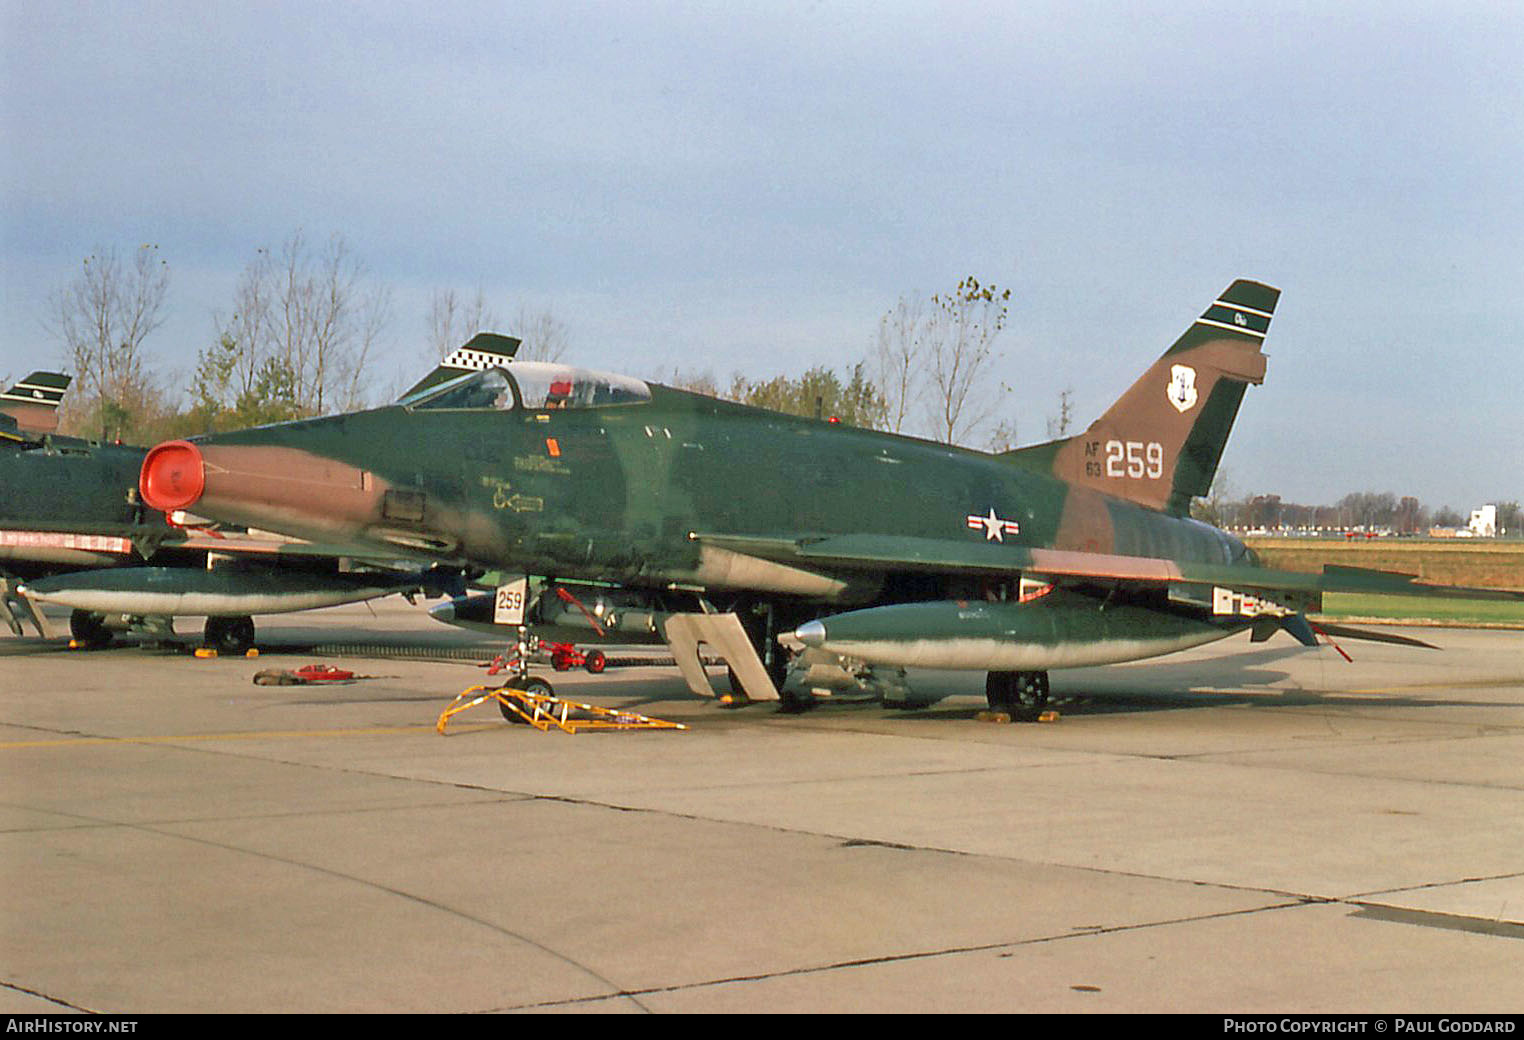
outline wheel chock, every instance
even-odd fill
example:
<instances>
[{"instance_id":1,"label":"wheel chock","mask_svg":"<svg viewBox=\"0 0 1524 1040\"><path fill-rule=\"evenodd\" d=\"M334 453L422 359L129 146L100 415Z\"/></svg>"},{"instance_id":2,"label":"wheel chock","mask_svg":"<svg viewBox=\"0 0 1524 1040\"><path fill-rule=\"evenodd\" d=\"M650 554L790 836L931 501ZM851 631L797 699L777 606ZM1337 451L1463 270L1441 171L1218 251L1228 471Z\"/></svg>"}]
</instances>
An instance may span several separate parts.
<instances>
[{"instance_id":1,"label":"wheel chock","mask_svg":"<svg viewBox=\"0 0 1524 1040\"><path fill-rule=\"evenodd\" d=\"M1061 717L1059 712L1054 710L1045 710L1034 716L992 711L979 711L975 717L977 721L989 723L1007 724L1019 721L1029 721L1039 723L1057 723Z\"/></svg>"}]
</instances>

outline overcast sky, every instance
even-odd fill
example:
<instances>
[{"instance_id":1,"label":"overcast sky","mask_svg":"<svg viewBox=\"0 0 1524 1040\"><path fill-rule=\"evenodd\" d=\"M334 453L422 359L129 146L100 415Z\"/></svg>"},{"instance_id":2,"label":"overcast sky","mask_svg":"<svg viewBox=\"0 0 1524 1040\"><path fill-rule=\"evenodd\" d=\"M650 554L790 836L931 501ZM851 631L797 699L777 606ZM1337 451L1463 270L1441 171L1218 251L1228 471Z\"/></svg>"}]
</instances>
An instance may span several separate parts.
<instances>
[{"instance_id":1,"label":"overcast sky","mask_svg":"<svg viewBox=\"0 0 1524 1040\"><path fill-rule=\"evenodd\" d=\"M1516 3L684 3L0 3L0 375L64 360L44 323L48 301L92 250L156 243L172 274L168 322L147 342L161 371L188 373L257 247L341 234L393 300L377 384L395 386L421 374L431 293L482 289L498 315L547 306L571 329L571 361L659 379L678 369L767 376L824 363L842 369L869 353L879 318L904 294L948 291L966 274L1013 290L995 369L1022 444L1043 439L1062 390L1073 388L1078 424L1093 420L1234 277L1254 277L1284 290L1268 341L1268 381L1249 392L1223 464L1235 488L1316 503L1356 490L1391 491L1466 510L1493 499L1524 499L1524 345L1515 316L1524 294L1524 9Z\"/></svg>"}]
</instances>

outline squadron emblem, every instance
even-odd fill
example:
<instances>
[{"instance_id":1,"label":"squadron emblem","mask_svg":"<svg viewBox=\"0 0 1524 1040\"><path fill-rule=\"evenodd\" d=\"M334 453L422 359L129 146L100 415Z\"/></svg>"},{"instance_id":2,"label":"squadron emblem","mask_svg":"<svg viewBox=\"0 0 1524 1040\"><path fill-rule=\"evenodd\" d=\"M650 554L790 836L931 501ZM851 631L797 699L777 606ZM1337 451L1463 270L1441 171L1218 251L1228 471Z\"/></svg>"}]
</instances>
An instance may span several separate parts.
<instances>
[{"instance_id":1,"label":"squadron emblem","mask_svg":"<svg viewBox=\"0 0 1524 1040\"><path fill-rule=\"evenodd\" d=\"M1183 413L1191 409L1198 401L1198 393L1195 383L1196 372L1193 368L1182 365L1173 365L1172 370L1172 377L1167 390L1169 401L1179 412Z\"/></svg>"}]
</instances>

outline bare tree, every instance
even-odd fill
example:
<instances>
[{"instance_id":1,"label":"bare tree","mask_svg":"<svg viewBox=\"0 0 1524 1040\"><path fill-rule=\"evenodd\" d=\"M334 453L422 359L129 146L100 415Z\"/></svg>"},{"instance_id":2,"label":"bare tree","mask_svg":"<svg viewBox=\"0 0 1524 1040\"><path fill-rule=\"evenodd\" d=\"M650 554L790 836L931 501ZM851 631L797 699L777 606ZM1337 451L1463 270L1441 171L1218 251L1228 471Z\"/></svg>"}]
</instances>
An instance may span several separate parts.
<instances>
[{"instance_id":1,"label":"bare tree","mask_svg":"<svg viewBox=\"0 0 1524 1040\"><path fill-rule=\"evenodd\" d=\"M145 339L163 324L170 274L155 245L143 245L134 252L130 265L124 266L114 248L97 250L83 261L82 269L71 283L51 296L47 328L63 342L64 353L75 377L74 392L65 400L60 426L103 436L130 436L137 427L158 417L164 407L162 390L157 384L143 346Z\"/></svg>"},{"instance_id":2,"label":"bare tree","mask_svg":"<svg viewBox=\"0 0 1524 1040\"><path fill-rule=\"evenodd\" d=\"M274 305L276 282L268 249L260 248L253 259L245 268L235 289L234 306L231 318L225 321L217 315L218 346L201 353L201 369L216 369L217 390L231 397L251 393L258 379L260 371L272 349Z\"/></svg>"},{"instance_id":3,"label":"bare tree","mask_svg":"<svg viewBox=\"0 0 1524 1040\"><path fill-rule=\"evenodd\" d=\"M1194 519L1219 527L1233 526L1241 520L1242 506L1235 502L1235 491L1226 469L1219 468L1206 496L1193 498L1190 503L1190 516Z\"/></svg>"},{"instance_id":4,"label":"bare tree","mask_svg":"<svg viewBox=\"0 0 1524 1040\"><path fill-rule=\"evenodd\" d=\"M1412 496L1404 496L1399 500L1393 519L1393 526L1400 534L1420 534L1429 528L1428 512L1417 498Z\"/></svg>"},{"instance_id":5,"label":"bare tree","mask_svg":"<svg viewBox=\"0 0 1524 1040\"><path fill-rule=\"evenodd\" d=\"M1067 437L1072 425L1073 417L1073 401L1074 389L1070 386L1061 391L1059 397L1059 411L1057 416L1049 418L1047 422L1047 433L1050 440L1055 440Z\"/></svg>"},{"instance_id":6,"label":"bare tree","mask_svg":"<svg viewBox=\"0 0 1524 1040\"><path fill-rule=\"evenodd\" d=\"M1394 493L1359 492L1345 495L1337 504L1345 519L1346 525L1361 528L1368 531L1392 526L1398 503Z\"/></svg>"},{"instance_id":7,"label":"bare tree","mask_svg":"<svg viewBox=\"0 0 1524 1040\"><path fill-rule=\"evenodd\" d=\"M231 383L240 394L256 393L259 385L289 387L297 414L315 414L361 406L368 381L367 359L388 318L389 296L385 290L368 284L365 268L341 236L334 235L320 253L312 251L299 230L287 239L277 254L261 247L244 271L236 291L233 318L218 322L219 341L237 356L231 364Z\"/></svg>"},{"instance_id":8,"label":"bare tree","mask_svg":"<svg viewBox=\"0 0 1524 1040\"><path fill-rule=\"evenodd\" d=\"M653 381L661 382L670 387L718 398L725 396L720 389L712 370L696 371L685 371L674 365L669 378L663 379L659 377Z\"/></svg>"},{"instance_id":9,"label":"bare tree","mask_svg":"<svg viewBox=\"0 0 1524 1040\"><path fill-rule=\"evenodd\" d=\"M437 357L443 358L479 332L493 330L498 318L488 309L483 291L479 286L470 302L461 300L453 289L436 291L432 298L429 319L429 342Z\"/></svg>"},{"instance_id":10,"label":"bare tree","mask_svg":"<svg viewBox=\"0 0 1524 1040\"><path fill-rule=\"evenodd\" d=\"M891 432L902 433L924 381L925 304L921 297L901 297L894 308L881 318L873 358L874 379L885 404L886 414L884 428Z\"/></svg>"},{"instance_id":11,"label":"bare tree","mask_svg":"<svg viewBox=\"0 0 1524 1040\"><path fill-rule=\"evenodd\" d=\"M1432 514L1432 524L1437 527L1458 528L1465 525L1465 518L1457 511L1449 506L1443 506Z\"/></svg>"},{"instance_id":12,"label":"bare tree","mask_svg":"<svg viewBox=\"0 0 1524 1040\"><path fill-rule=\"evenodd\" d=\"M1522 514L1519 502L1515 500L1496 502L1496 521L1499 535L1518 537Z\"/></svg>"},{"instance_id":13,"label":"bare tree","mask_svg":"<svg viewBox=\"0 0 1524 1040\"><path fill-rule=\"evenodd\" d=\"M991 453L998 454L1014 450L1018 444L1018 436L1017 423L1014 418L1000 420L986 439L986 450Z\"/></svg>"},{"instance_id":14,"label":"bare tree","mask_svg":"<svg viewBox=\"0 0 1524 1040\"><path fill-rule=\"evenodd\" d=\"M533 308L521 304L511 333L521 339L522 344L516 356L518 360L539 361L558 361L564 356L570 345L570 331L568 326L556 316L549 307Z\"/></svg>"},{"instance_id":15,"label":"bare tree","mask_svg":"<svg viewBox=\"0 0 1524 1040\"><path fill-rule=\"evenodd\" d=\"M931 388L926 407L935 438L948 443L962 443L992 415L999 397L987 391L983 373L991 359L993 342L1005 326L1010 292L993 285L984 286L971 276L960 281L954 293L934 295L926 327L927 372Z\"/></svg>"}]
</instances>

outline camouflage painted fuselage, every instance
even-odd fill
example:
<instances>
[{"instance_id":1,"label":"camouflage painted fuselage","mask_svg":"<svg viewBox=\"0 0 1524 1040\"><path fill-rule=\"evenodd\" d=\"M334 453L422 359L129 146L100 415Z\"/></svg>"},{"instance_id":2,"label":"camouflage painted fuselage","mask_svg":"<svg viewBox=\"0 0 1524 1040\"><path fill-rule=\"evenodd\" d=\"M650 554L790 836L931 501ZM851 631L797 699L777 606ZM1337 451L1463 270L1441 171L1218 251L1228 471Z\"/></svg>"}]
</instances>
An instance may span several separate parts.
<instances>
[{"instance_id":1,"label":"camouflage painted fuselage","mask_svg":"<svg viewBox=\"0 0 1524 1040\"><path fill-rule=\"evenodd\" d=\"M649 402L578 410L414 410L401 406L221 435L197 443L205 462L205 486L194 508L205 515L318 539L358 541L511 571L613 580L632 585L740 589L840 603L864 603L917 586L916 598L968 594L979 580L918 566L812 566L746 551L747 540L796 540L848 535L976 544L993 562L1001 550L1048 549L1225 565L1253 563L1241 542L1212 527L1069 484L1012 456L998 456L754 409L653 385Z\"/></svg>"},{"instance_id":2,"label":"camouflage painted fuselage","mask_svg":"<svg viewBox=\"0 0 1524 1040\"><path fill-rule=\"evenodd\" d=\"M54 436L27 447L0 446L0 569L28 578L76 567L113 566L136 561L135 547L154 546L172 533L162 514L144 508L137 495L137 480L145 449Z\"/></svg>"},{"instance_id":3,"label":"camouflage painted fuselage","mask_svg":"<svg viewBox=\"0 0 1524 1040\"><path fill-rule=\"evenodd\" d=\"M1261 349L1279 294L1269 286L1240 279L1228 287L1103 415L1077 436L998 455L773 413L573 366L518 361L483 369L377 410L157 446L146 458L140 487L148 503L330 542L358 542L482 568L698 591L731 619L683 623L678 642L734 643L739 618L765 616L747 635L756 650L771 655L772 633L792 623L799 642L875 662L989 670L1009 674L1144 657L1208 641L1253 624L1260 637L1289 613L1282 604L1261 602L1266 591L1308 591L1299 577L1266 584L1255 559L1236 538L1186 517L1190 497L1206 493L1247 386L1263 381L1267 361Z\"/></svg>"}]
</instances>

